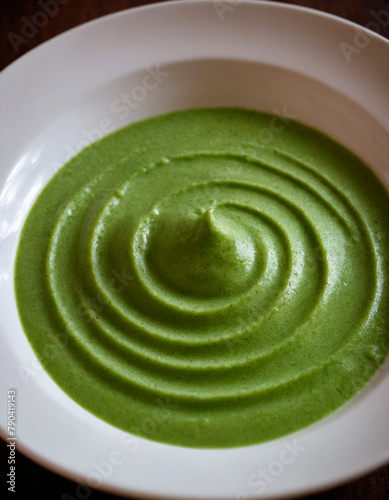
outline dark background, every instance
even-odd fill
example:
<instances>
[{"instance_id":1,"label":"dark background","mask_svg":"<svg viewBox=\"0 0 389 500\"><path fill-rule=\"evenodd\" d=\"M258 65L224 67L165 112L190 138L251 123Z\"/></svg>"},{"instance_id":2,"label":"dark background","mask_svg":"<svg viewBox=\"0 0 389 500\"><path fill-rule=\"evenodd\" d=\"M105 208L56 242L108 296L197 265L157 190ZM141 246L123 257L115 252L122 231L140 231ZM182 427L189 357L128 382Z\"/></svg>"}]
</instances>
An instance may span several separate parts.
<instances>
[{"instance_id":1,"label":"dark background","mask_svg":"<svg viewBox=\"0 0 389 500\"><path fill-rule=\"evenodd\" d=\"M60 7L57 15L49 19L46 25L39 28L34 36L29 39L23 37L24 41L15 38L13 47L7 35L13 33L22 37L24 22L24 17L31 21L34 15L42 9L37 0L2 0L0 8L0 50L0 69L4 68L36 46L69 29L98 17L125 9L154 2L149 0L57 0ZM7 492L6 481L8 450L4 442L0 439L0 459L1 487L5 492L6 498L50 500L70 500L75 499L110 500L118 497L95 491L89 494L83 491L78 497L76 493L77 484L63 478L39 466L19 453L16 459L16 494ZM310 500L389 500L389 465L365 477L351 483L324 493L305 497ZM340 16L364 26L374 20L370 11L389 10L389 1L383 0L293 0L279 2L311 7ZM389 25L382 28L380 34L389 39ZM28 82L26 74L26 86Z\"/></svg>"}]
</instances>

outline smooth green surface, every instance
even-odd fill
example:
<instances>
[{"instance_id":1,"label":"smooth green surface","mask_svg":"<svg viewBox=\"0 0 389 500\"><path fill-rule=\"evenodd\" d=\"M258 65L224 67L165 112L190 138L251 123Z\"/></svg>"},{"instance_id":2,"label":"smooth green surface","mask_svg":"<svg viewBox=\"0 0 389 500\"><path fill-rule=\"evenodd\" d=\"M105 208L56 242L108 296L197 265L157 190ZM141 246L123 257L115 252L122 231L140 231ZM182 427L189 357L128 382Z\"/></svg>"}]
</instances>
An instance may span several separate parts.
<instances>
[{"instance_id":1,"label":"smooth green surface","mask_svg":"<svg viewBox=\"0 0 389 500\"><path fill-rule=\"evenodd\" d=\"M186 110L161 116L126 127L86 148L57 173L35 202L22 231L15 266L15 288L20 317L27 336L44 367L62 389L86 409L119 428L150 439L189 447L233 447L267 441L299 429L325 416L350 398L371 378L389 352L389 195L369 169L347 150L312 129L265 114L238 109Z\"/></svg>"}]
</instances>

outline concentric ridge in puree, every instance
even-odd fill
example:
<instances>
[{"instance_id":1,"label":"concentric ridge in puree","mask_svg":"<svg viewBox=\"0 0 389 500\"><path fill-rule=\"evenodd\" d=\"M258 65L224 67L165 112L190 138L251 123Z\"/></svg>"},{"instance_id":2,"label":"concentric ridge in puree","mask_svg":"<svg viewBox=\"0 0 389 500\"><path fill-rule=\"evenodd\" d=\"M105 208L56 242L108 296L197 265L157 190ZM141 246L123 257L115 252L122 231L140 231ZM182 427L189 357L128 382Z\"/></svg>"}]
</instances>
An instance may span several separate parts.
<instances>
[{"instance_id":1,"label":"concentric ridge in puree","mask_svg":"<svg viewBox=\"0 0 389 500\"><path fill-rule=\"evenodd\" d=\"M311 424L334 410L356 393L372 376L389 352L389 195L366 165L341 146L308 127L292 122L267 135L271 115L239 109L205 109L175 112L128 126L87 147L56 174L35 202L22 231L15 266L15 288L20 317L28 339L45 369L64 391L87 410L119 428L153 440L191 447L231 447L253 444L276 438Z\"/></svg>"}]
</instances>

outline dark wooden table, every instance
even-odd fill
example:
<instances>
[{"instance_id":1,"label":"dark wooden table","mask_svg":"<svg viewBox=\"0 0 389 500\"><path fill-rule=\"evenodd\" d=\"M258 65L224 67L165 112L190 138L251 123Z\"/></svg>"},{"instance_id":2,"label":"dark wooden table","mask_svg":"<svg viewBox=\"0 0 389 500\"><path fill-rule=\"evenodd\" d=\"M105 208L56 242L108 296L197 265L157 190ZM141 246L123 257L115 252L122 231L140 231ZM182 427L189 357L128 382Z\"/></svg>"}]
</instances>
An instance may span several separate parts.
<instances>
[{"instance_id":1,"label":"dark wooden table","mask_svg":"<svg viewBox=\"0 0 389 500\"><path fill-rule=\"evenodd\" d=\"M153 2L153 0L81 0L2 0L0 9L1 23L1 38L0 69L4 68L30 50L60 33L95 18L121 10ZM8 493L6 487L5 470L8 470L7 461L8 453L5 443L1 441L0 482L8 498L50 500L73 500L78 499L106 500L118 498L114 496L95 491L91 493L76 490L77 485L39 466L19 453L17 456L16 493ZM378 26L380 34L389 38L389 21L374 25L374 12L386 11L389 16L389 2L384 0L290 0L281 2L310 7L332 13L368 27ZM363 478L330 491L307 497L312 500L389 500L389 465ZM38 12L42 11L42 4L51 5L51 16L39 17ZM34 19L39 28L31 24ZM30 29L26 27L30 23Z\"/></svg>"}]
</instances>

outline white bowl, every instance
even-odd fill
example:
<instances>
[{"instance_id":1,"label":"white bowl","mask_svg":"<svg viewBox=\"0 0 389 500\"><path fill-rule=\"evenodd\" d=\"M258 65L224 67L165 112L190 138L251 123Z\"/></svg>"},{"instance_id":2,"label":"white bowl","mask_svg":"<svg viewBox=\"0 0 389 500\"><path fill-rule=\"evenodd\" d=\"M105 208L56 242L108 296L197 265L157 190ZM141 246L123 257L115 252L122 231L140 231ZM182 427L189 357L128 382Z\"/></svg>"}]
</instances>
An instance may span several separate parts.
<instances>
[{"instance_id":1,"label":"white bowl","mask_svg":"<svg viewBox=\"0 0 389 500\"><path fill-rule=\"evenodd\" d=\"M82 409L58 388L36 361L19 322L13 291L13 264L18 238L25 216L40 190L57 169L81 148L105 134L134 121L173 110L200 107L236 106L266 111L297 120L322 131L357 154L389 185L389 42L378 35L333 16L306 9L267 2L166 2L124 12L97 20L70 31L32 51L1 72L0 83L2 145L0 170L1 246L0 278L1 356L0 374L1 434L7 438L5 392L11 388L17 389L17 432L19 449L37 462L76 481L118 494L151 498L209 499L286 498L331 487L367 472L389 461L389 362L359 394L332 415L299 432L265 444L227 450L196 450L160 444L125 434ZM374 18L379 30L379 13Z\"/></svg>"}]
</instances>

